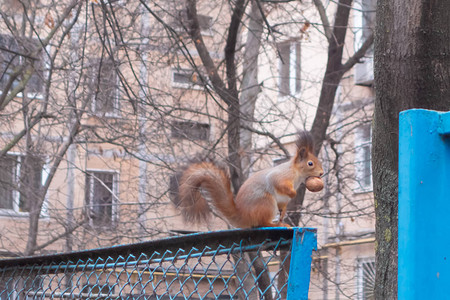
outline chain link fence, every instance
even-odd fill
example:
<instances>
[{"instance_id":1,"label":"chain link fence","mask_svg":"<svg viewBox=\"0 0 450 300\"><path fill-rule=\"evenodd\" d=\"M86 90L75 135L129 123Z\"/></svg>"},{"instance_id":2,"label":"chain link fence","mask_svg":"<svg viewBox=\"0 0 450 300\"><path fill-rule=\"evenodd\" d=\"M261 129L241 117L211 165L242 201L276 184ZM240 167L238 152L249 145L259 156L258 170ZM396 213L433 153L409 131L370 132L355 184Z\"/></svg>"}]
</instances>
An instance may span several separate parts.
<instances>
[{"instance_id":1,"label":"chain link fence","mask_svg":"<svg viewBox=\"0 0 450 300\"><path fill-rule=\"evenodd\" d=\"M314 229L298 228L260 228L244 230L230 230L189 235L127 245L54 255L0 260L0 299L178 299L307 299L309 285L312 250L316 249L316 233Z\"/></svg>"}]
</instances>

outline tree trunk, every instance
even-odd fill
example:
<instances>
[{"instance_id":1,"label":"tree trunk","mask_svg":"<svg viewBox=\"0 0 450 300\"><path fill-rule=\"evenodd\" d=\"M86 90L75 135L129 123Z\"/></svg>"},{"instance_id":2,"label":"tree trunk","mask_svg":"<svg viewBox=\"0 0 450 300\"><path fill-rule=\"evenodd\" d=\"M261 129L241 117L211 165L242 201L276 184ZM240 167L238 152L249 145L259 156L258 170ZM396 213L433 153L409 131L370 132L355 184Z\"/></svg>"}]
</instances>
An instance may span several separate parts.
<instances>
[{"instance_id":1,"label":"tree trunk","mask_svg":"<svg viewBox=\"0 0 450 300\"><path fill-rule=\"evenodd\" d=\"M320 151L322 144L326 137L326 131L328 127L336 93L338 86L343 75L347 70L343 68L342 60L346 34L352 0L340 0L336 13L335 23L333 27L333 37L329 39L328 56L328 60L320 94L318 108L312 125L311 132L316 143L316 147L315 151L317 155Z\"/></svg>"},{"instance_id":2,"label":"tree trunk","mask_svg":"<svg viewBox=\"0 0 450 300\"><path fill-rule=\"evenodd\" d=\"M246 179L250 171L252 151L252 132L246 128L253 128L254 113L257 97L260 91L257 79L258 73L258 58L262 40L263 26L264 21L258 4L253 0L249 15L248 32L245 46L240 101L241 117L241 124L243 128L241 128L240 138L241 148L243 153L241 157L243 174Z\"/></svg>"},{"instance_id":3,"label":"tree trunk","mask_svg":"<svg viewBox=\"0 0 450 300\"><path fill-rule=\"evenodd\" d=\"M80 120L83 116L82 112L70 127L69 133L66 141L60 146L53 162L49 170L48 175L42 187L41 186L32 204L32 208L30 209L29 226L27 244L24 253L27 256L33 255L37 248L37 241L39 225L39 219L45 199L45 196L56 173L69 148L73 143L76 136L79 132L81 125ZM85 109L89 102L87 99L81 108L81 111Z\"/></svg>"},{"instance_id":4,"label":"tree trunk","mask_svg":"<svg viewBox=\"0 0 450 300\"><path fill-rule=\"evenodd\" d=\"M450 8L450 1L415 0L405 3L399 0L378 0L375 48L375 75L376 95L373 134L373 173L376 221L376 266L375 299L397 299L397 282L398 186L398 115L400 111L412 108L422 108L438 110L450 110L450 19L448 15Z\"/></svg>"},{"instance_id":5,"label":"tree trunk","mask_svg":"<svg viewBox=\"0 0 450 300\"><path fill-rule=\"evenodd\" d=\"M228 138L228 163L230 171L230 175L233 188L237 191L244 181L241 164L240 141L241 118L239 98L237 87L235 57L237 39L241 22L247 3L243 0L236 1L233 11L229 28L225 49L226 78L227 86L219 75L218 69L210 55L203 39L201 32L197 14L197 0L188 0L186 3L186 10L188 19L190 24L188 31L191 38L194 43L202 62L206 70L214 90L227 105L227 112L228 118L227 122Z\"/></svg>"}]
</instances>

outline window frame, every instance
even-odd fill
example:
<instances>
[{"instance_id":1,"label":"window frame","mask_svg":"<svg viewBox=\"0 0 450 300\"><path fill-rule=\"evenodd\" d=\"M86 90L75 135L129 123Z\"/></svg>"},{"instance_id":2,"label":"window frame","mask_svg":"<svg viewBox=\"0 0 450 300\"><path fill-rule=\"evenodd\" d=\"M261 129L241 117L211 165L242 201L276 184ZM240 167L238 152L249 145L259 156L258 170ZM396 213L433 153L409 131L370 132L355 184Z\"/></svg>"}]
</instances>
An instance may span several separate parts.
<instances>
[{"instance_id":1,"label":"window frame","mask_svg":"<svg viewBox=\"0 0 450 300\"><path fill-rule=\"evenodd\" d=\"M48 69L48 61L45 55L45 51L42 49L39 53L38 58L36 61L40 64L38 68L34 68L35 70L24 89L28 98L35 99L43 99L45 91L43 82L42 85L38 83L34 85L33 89L40 88L39 91L29 91L28 85L29 86L33 79L40 78L44 80L46 72L45 70ZM7 69L13 69L15 66L24 64L24 49L20 48L24 46L18 44L14 36L9 34L0 34L0 39L8 39L12 42L16 44L15 49L8 48L11 52L15 52L17 54L10 54L13 56L12 60L6 62L7 67L5 70L2 70L3 65L3 59L0 55L0 78L5 75L9 77L9 73L6 72ZM20 82L20 78L16 79L17 83L12 83L11 90ZM34 42L38 40L34 38L28 38L22 37L30 42ZM3 92L3 84L0 80L0 96ZM23 97L23 92L16 94L19 98ZM18 59L17 64L12 63L14 59ZM47 46L45 49L49 52L50 46ZM5 52L10 52L8 51L2 51ZM9 80L7 79L5 83Z\"/></svg>"},{"instance_id":2,"label":"window frame","mask_svg":"<svg viewBox=\"0 0 450 300\"><path fill-rule=\"evenodd\" d=\"M7 299L35 299L35 294L43 290L44 280L45 282L45 276L41 275L37 275L30 283L29 281L25 282L23 279L18 279L12 280L6 283L0 283L0 290L7 293L0 296L0 300ZM23 286L23 290L24 291L18 293L16 287L19 286ZM19 298L17 294L21 294L24 292L26 294ZM31 282L31 286L30 285Z\"/></svg>"},{"instance_id":3,"label":"window frame","mask_svg":"<svg viewBox=\"0 0 450 300\"><path fill-rule=\"evenodd\" d=\"M364 42L374 29L375 23L375 9L377 0L355 0L353 6L353 17L354 39L354 50L357 51L361 47ZM368 51L367 56L373 57L373 45Z\"/></svg>"},{"instance_id":4,"label":"window frame","mask_svg":"<svg viewBox=\"0 0 450 300\"><path fill-rule=\"evenodd\" d=\"M12 156L16 158L14 169L14 174L13 183L14 185L12 193L12 208L0 208L0 216L2 216L29 217L29 211L21 211L20 206L20 194L19 190L20 188L21 162L25 154L18 152L8 152L4 157L8 156ZM47 179L49 170L48 159L43 159L43 164L41 168L41 172L40 177L41 187L43 187ZM49 217L48 212L48 194L46 193L40 214L40 218Z\"/></svg>"},{"instance_id":5,"label":"window frame","mask_svg":"<svg viewBox=\"0 0 450 300\"><path fill-rule=\"evenodd\" d=\"M375 20L376 16L375 9L377 0L356 0L353 4L353 29L354 39L353 43L354 51L358 51L368 37L373 32L375 25ZM356 64L353 71L355 83L356 85L371 86L374 80L373 67L374 45L372 45L366 52L365 56Z\"/></svg>"},{"instance_id":6,"label":"window frame","mask_svg":"<svg viewBox=\"0 0 450 300\"><path fill-rule=\"evenodd\" d=\"M213 34L212 28L213 26L213 18L207 15L202 14L198 13L200 14L197 14L199 23L200 31L203 36L212 36ZM176 32L182 34L186 33L185 29L183 28L187 25L185 25L187 22L187 14L186 10L179 10L173 18L173 26Z\"/></svg>"},{"instance_id":7,"label":"window frame","mask_svg":"<svg viewBox=\"0 0 450 300\"><path fill-rule=\"evenodd\" d=\"M114 229L117 225L119 218L119 211L118 207L120 202L119 195L119 173L117 170L103 169L94 169L90 168L85 170L85 194L84 205L86 209L86 214L89 221L89 225L91 228L106 229ZM91 178L88 183L88 177L87 179L89 173L93 173L112 174L112 182L111 205L111 218L107 224L96 224L94 219L91 215L95 205L92 200L94 191L93 188L95 178L91 176ZM89 191L87 185L87 184L89 184ZM99 177L93 175L97 178Z\"/></svg>"},{"instance_id":8,"label":"window frame","mask_svg":"<svg viewBox=\"0 0 450 300\"><path fill-rule=\"evenodd\" d=\"M277 47L279 55L278 60L278 93L279 99L283 100L287 97L296 96L301 93L301 44L299 40L290 40L279 43Z\"/></svg>"},{"instance_id":9,"label":"window frame","mask_svg":"<svg viewBox=\"0 0 450 300\"><path fill-rule=\"evenodd\" d=\"M172 68L171 71L171 80L172 86L176 88L189 89L198 90L202 90L204 87L201 80L199 75L195 70L186 68ZM180 82L175 80L175 78L176 74L180 74L182 76L189 77L189 82ZM193 80L190 79L194 77L194 75L197 79L197 81Z\"/></svg>"},{"instance_id":10,"label":"window frame","mask_svg":"<svg viewBox=\"0 0 450 300\"><path fill-rule=\"evenodd\" d=\"M368 300L364 294L365 286L364 286L366 281L364 277L364 266L367 264L371 264L373 267L373 274L371 274L372 277L375 276L375 258L373 257L365 257L363 258L358 258L356 264L356 286L357 300Z\"/></svg>"},{"instance_id":11,"label":"window frame","mask_svg":"<svg viewBox=\"0 0 450 300\"><path fill-rule=\"evenodd\" d=\"M22 155L19 153L8 153L1 159L6 159L9 157L10 160L14 159L14 164L8 172L8 180L11 180L6 184L11 184L13 185L8 193L7 197L12 199L8 200L8 205L7 206L11 205L11 208L4 207L0 208L0 212L10 212L12 211L16 213L20 213L19 208L20 195L18 189L18 184L20 176L20 159ZM9 179L9 176L14 177ZM10 190L12 195L9 195ZM11 201L13 203L9 203Z\"/></svg>"},{"instance_id":12,"label":"window frame","mask_svg":"<svg viewBox=\"0 0 450 300\"><path fill-rule=\"evenodd\" d=\"M103 0L106 5L112 5L113 7L117 6L121 7L126 5L126 1L124 0ZM102 5L101 0L91 0L91 3L94 5L100 6Z\"/></svg>"},{"instance_id":13,"label":"window frame","mask_svg":"<svg viewBox=\"0 0 450 300\"><path fill-rule=\"evenodd\" d=\"M364 193L373 191L372 168L372 161L371 157L372 151L372 127L370 123L366 123L356 128L355 137L355 155L354 159L355 169L355 191L358 193ZM368 135L366 135L366 130L368 130ZM368 162L366 158L368 154ZM367 180L370 182L363 182Z\"/></svg>"},{"instance_id":14,"label":"window frame","mask_svg":"<svg viewBox=\"0 0 450 300\"><path fill-rule=\"evenodd\" d=\"M202 122L182 120L173 120L171 123L171 137L174 138L192 141L210 141L211 137L211 124ZM187 128L180 128L185 125L192 125L188 130L193 129L194 126L199 126L198 130L202 129L206 130L205 133L206 137L202 137L203 133L199 131L199 134L191 134L191 132L183 130Z\"/></svg>"},{"instance_id":15,"label":"window frame","mask_svg":"<svg viewBox=\"0 0 450 300\"><path fill-rule=\"evenodd\" d=\"M113 117L120 117L120 81L119 74L117 74L115 66L115 61L109 57L102 58L104 59L98 58L93 59L93 71L95 71L91 73L96 75L89 80L89 82L93 91L91 105L91 111L94 115L98 116ZM114 76L113 81L115 81L114 89L115 90L111 91L113 101L111 110L106 111L97 107L99 95L102 95L102 89L101 91L102 83L101 78L103 78L103 67L105 66L111 67L112 72L109 72ZM98 76L100 72L100 82L98 82ZM109 86L108 84L104 84L105 86ZM98 94L97 91L97 85L98 87Z\"/></svg>"},{"instance_id":16,"label":"window frame","mask_svg":"<svg viewBox=\"0 0 450 300\"><path fill-rule=\"evenodd\" d=\"M106 283L102 285L96 284L88 284L84 285L81 289L81 293L87 295L91 297L95 297L95 299L110 299L113 295L114 297L115 290L115 286Z\"/></svg>"}]
</instances>

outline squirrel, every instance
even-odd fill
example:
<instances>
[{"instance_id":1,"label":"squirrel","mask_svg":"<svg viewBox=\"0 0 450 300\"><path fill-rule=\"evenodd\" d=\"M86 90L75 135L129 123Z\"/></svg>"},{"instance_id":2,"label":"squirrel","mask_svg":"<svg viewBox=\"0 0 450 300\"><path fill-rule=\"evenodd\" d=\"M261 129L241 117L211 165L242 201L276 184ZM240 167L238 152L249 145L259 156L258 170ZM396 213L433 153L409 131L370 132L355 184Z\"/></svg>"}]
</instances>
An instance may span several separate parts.
<instances>
[{"instance_id":1,"label":"squirrel","mask_svg":"<svg viewBox=\"0 0 450 300\"><path fill-rule=\"evenodd\" d=\"M232 191L230 179L226 168L214 162L204 161L190 164L180 173L177 200L178 206L185 220L195 223L207 220L212 212L207 200L210 199L215 209L219 212L234 226L239 228L264 227L291 227L283 222L288 202L295 197L297 188L308 179L316 182L311 184L312 188L306 187L313 192L323 189L323 183L320 177L324 174L321 163L314 154L314 145L311 133L304 131L299 131L296 143L297 148L295 156L285 163L254 173L243 183L235 198ZM279 221L276 223L272 220L280 213Z\"/></svg>"}]
</instances>

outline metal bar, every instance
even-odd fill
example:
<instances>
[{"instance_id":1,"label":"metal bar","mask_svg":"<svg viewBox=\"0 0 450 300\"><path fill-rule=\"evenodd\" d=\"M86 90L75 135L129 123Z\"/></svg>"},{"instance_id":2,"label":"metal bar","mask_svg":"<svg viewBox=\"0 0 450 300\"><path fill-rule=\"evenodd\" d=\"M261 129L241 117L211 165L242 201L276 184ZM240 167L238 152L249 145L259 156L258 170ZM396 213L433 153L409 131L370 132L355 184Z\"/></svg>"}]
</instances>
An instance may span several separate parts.
<instances>
[{"instance_id":1,"label":"metal bar","mask_svg":"<svg viewBox=\"0 0 450 300\"><path fill-rule=\"evenodd\" d=\"M294 231L291 254L291 259L288 284L287 297L288 300L308 300L308 295L310 279L310 274L312 258L312 251L317 249L317 235L316 230L305 228L295 228Z\"/></svg>"},{"instance_id":2,"label":"metal bar","mask_svg":"<svg viewBox=\"0 0 450 300\"><path fill-rule=\"evenodd\" d=\"M33 297L33 299L57 298L86 299L107 299L105 298L112 299L117 299L121 298L117 295L106 294L98 293L97 294L93 293L89 294L90 293L77 293L79 294L73 293L58 293L46 292L48 293L40 292L30 292L25 294L28 297Z\"/></svg>"},{"instance_id":3,"label":"metal bar","mask_svg":"<svg viewBox=\"0 0 450 300\"><path fill-rule=\"evenodd\" d=\"M278 245L285 246L290 244L290 241L283 241L278 241L268 242L268 243L249 246L242 246L238 248L223 248L219 250L214 250L191 254L174 256L170 256L162 258L137 260L133 260L124 262L98 263L78 264L69 264L65 266L57 265L42 266L42 269L47 272L51 272L56 270L65 271L76 271L81 270L88 271L101 269L120 268L133 267L138 265L151 264L157 264L162 262L166 262L178 260L182 260L188 258L208 257L209 256L233 253L254 251L262 248L265 249ZM25 270L37 269L35 265L22 267ZM2 269L6 271L12 270L18 268L13 266Z\"/></svg>"},{"instance_id":4,"label":"metal bar","mask_svg":"<svg viewBox=\"0 0 450 300\"><path fill-rule=\"evenodd\" d=\"M449 136L450 134L450 112L445 112L447 113L439 113L439 122L438 133L444 136Z\"/></svg>"},{"instance_id":5,"label":"metal bar","mask_svg":"<svg viewBox=\"0 0 450 300\"><path fill-rule=\"evenodd\" d=\"M81 260L84 261L94 257L113 257L119 254L124 256L133 255L139 256L142 253L153 252L164 253L167 251L177 252L180 248L189 249L194 247L201 248L208 246L215 249L219 244L230 247L236 241L245 241L244 244L257 244L267 239L272 240L276 240L283 238L287 240L292 239L293 233L293 228L271 227L265 227L263 228L241 229L225 230L213 232L197 233L179 237L173 237L157 240L95 249L48 255L18 258L0 260L0 269L10 266L18 266L38 264L57 264L60 262L66 262L70 260L74 262Z\"/></svg>"},{"instance_id":6,"label":"metal bar","mask_svg":"<svg viewBox=\"0 0 450 300\"><path fill-rule=\"evenodd\" d=\"M450 131L450 114L422 109L414 109L400 113L399 124L399 191L398 195L399 207L398 232L398 299L448 299L448 288L450 284L450 238L449 232L450 200L449 194L450 180L450 139L448 135Z\"/></svg>"},{"instance_id":7,"label":"metal bar","mask_svg":"<svg viewBox=\"0 0 450 300\"><path fill-rule=\"evenodd\" d=\"M346 246L351 246L375 242L375 237L370 237L372 238L356 239L357 240L344 241L332 243L325 244L321 246L322 250L324 248L330 248Z\"/></svg>"}]
</instances>

